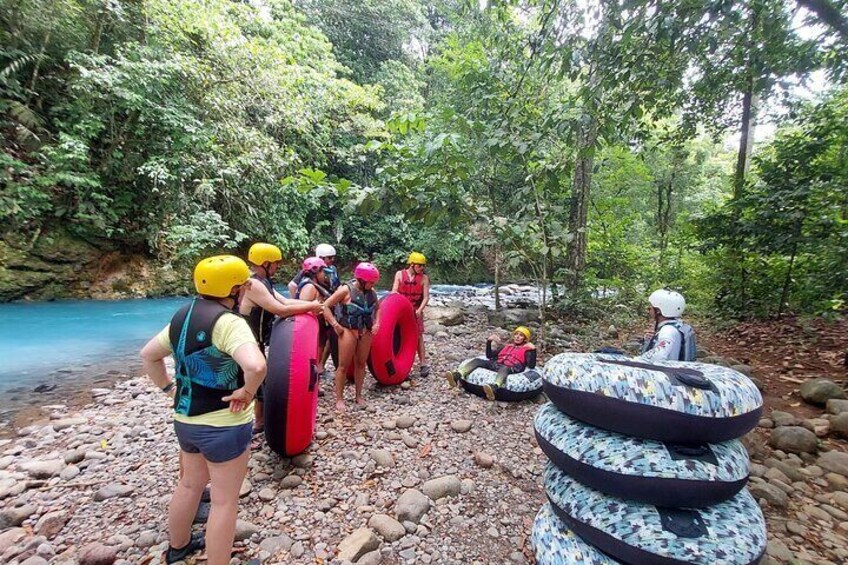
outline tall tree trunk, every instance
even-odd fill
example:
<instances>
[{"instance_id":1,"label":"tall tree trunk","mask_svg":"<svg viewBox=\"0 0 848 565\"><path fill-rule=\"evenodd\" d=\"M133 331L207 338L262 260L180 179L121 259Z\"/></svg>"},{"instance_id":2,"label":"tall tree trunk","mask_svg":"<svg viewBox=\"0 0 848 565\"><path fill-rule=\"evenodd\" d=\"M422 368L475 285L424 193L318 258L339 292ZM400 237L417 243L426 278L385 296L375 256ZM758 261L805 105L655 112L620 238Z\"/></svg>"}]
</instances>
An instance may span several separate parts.
<instances>
[{"instance_id":1,"label":"tall tree trunk","mask_svg":"<svg viewBox=\"0 0 848 565\"><path fill-rule=\"evenodd\" d=\"M29 90L25 103L25 106L29 107L33 94L35 91L37 80L39 76L40 67L52 34L52 28L46 32L46 33L40 49L38 58L36 59L30 81ZM36 103L40 107L42 98L40 96Z\"/></svg>"},{"instance_id":2,"label":"tall tree trunk","mask_svg":"<svg viewBox=\"0 0 848 565\"><path fill-rule=\"evenodd\" d=\"M103 27L105 18L105 11L102 9L98 11L95 27L89 40L89 50L95 54L99 54Z\"/></svg>"},{"instance_id":3,"label":"tall tree trunk","mask_svg":"<svg viewBox=\"0 0 848 565\"><path fill-rule=\"evenodd\" d=\"M542 257L543 261L541 294L542 302L541 306L545 308L547 294L548 280L550 275L553 271L553 263L551 247L551 241L547 221L547 216L543 207L542 202L545 195L539 193L539 188L530 172L526 156L522 156L525 170L525 174L529 180L534 196L534 209L541 232L543 243L545 250ZM587 207L588 205L588 194L587 196Z\"/></svg>"},{"instance_id":4,"label":"tall tree trunk","mask_svg":"<svg viewBox=\"0 0 848 565\"><path fill-rule=\"evenodd\" d=\"M598 134L598 125L597 120L593 114L589 113L584 116L578 131L577 142L577 155L572 186L571 203L568 221L568 230L572 237L567 246L565 260L566 266L569 271L567 286L573 290L579 288L582 284L585 269L587 240L586 236L587 216L596 143Z\"/></svg>"},{"instance_id":5,"label":"tall tree trunk","mask_svg":"<svg viewBox=\"0 0 848 565\"><path fill-rule=\"evenodd\" d=\"M733 188L734 188L734 199L738 199L743 195L745 182L750 163L756 119L757 102L758 98L757 94L754 90L753 78L749 78L746 90L743 95L743 107L742 120L740 130L740 141L738 149Z\"/></svg>"},{"instance_id":6,"label":"tall tree trunk","mask_svg":"<svg viewBox=\"0 0 848 565\"><path fill-rule=\"evenodd\" d=\"M500 299L500 247L495 222L497 215L497 199L490 183L488 186L488 194L490 199L491 211L490 223L495 243L494 244L494 290L495 310L499 312L501 308Z\"/></svg>"},{"instance_id":7,"label":"tall tree trunk","mask_svg":"<svg viewBox=\"0 0 848 565\"><path fill-rule=\"evenodd\" d=\"M664 182L659 183L657 190L658 199L657 216L656 220L659 239L659 246L661 253L661 262L663 262L665 257L665 251L667 250L671 225L672 200L675 183L678 171L678 163L682 160L679 152L675 151L672 154L672 167L669 178ZM663 267L667 266L663 263Z\"/></svg>"},{"instance_id":8,"label":"tall tree trunk","mask_svg":"<svg viewBox=\"0 0 848 565\"><path fill-rule=\"evenodd\" d=\"M790 260L784 280L776 316L778 319L782 315L784 306L785 306L788 299L788 294L791 282L791 278L795 259L796 259L798 242L801 234L804 219L803 217L795 223L793 234L793 239L791 251Z\"/></svg>"},{"instance_id":9,"label":"tall tree trunk","mask_svg":"<svg viewBox=\"0 0 848 565\"><path fill-rule=\"evenodd\" d=\"M759 27L761 5L752 4L750 23L748 34L746 69L747 76L743 96L742 120L740 127L740 138L733 184L733 200L737 201L744 196L746 176L750 164L751 152L753 141L757 96L756 81L759 76L758 66L754 52L756 42L761 35ZM746 259L741 249L742 245L741 236L737 233L730 252L731 265L738 276L738 286L735 291L739 298L738 302L744 311L747 306L747 288L749 275L746 264ZM731 218L731 226L737 226L739 222L738 211L740 207L734 206ZM730 286L737 277L730 276Z\"/></svg>"},{"instance_id":10,"label":"tall tree trunk","mask_svg":"<svg viewBox=\"0 0 848 565\"><path fill-rule=\"evenodd\" d=\"M494 283L494 290L495 310L499 312L501 308L500 299L500 245L496 241L495 246Z\"/></svg>"}]
</instances>

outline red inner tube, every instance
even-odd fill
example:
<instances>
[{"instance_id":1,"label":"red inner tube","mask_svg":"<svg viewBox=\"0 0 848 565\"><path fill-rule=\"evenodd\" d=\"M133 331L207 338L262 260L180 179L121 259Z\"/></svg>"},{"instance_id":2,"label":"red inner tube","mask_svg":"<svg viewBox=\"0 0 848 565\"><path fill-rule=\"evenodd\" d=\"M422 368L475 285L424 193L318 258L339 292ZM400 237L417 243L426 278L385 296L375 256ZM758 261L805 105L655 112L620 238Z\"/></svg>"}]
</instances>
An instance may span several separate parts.
<instances>
[{"instance_id":1,"label":"red inner tube","mask_svg":"<svg viewBox=\"0 0 848 565\"><path fill-rule=\"evenodd\" d=\"M289 318L277 320L273 327L268 350L267 369L265 384L265 427L266 441L273 451L284 457L289 457L303 452L311 443L315 427L318 399L318 321L314 314L301 314Z\"/></svg>"},{"instance_id":2,"label":"red inner tube","mask_svg":"<svg viewBox=\"0 0 848 565\"><path fill-rule=\"evenodd\" d=\"M413 366L418 346L419 333L414 308L407 298L397 293L392 292L380 299L380 328L373 338L368 363L368 367L378 382L384 385L396 385L406 380Z\"/></svg>"}]
</instances>

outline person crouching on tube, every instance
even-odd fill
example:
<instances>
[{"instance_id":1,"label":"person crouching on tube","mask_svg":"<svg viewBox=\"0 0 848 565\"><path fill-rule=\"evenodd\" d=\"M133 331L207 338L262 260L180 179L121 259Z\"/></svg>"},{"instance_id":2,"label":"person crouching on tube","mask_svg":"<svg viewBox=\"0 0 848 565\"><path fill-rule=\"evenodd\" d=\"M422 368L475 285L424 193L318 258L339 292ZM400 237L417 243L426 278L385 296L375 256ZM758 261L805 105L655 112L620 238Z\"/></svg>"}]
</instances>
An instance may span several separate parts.
<instances>
[{"instance_id":1,"label":"person crouching on tube","mask_svg":"<svg viewBox=\"0 0 848 565\"><path fill-rule=\"evenodd\" d=\"M400 293L410 301L415 311L418 329L418 340L419 374L422 378L430 375L430 368L427 362L424 341L424 311L429 301L430 280L424 269L428 261L421 252L413 252L409 255L407 269L397 271L394 278L392 291Z\"/></svg>"},{"instance_id":2,"label":"person crouching on tube","mask_svg":"<svg viewBox=\"0 0 848 565\"><path fill-rule=\"evenodd\" d=\"M482 386L488 400L494 400L497 389L504 385L509 374L519 373L536 367L536 346L530 342L531 332L526 326L517 326L513 332L511 342L497 349L500 339L496 334L490 335L486 343L486 359L474 359L460 367L458 371L449 372L446 376L451 387L456 387L459 379L463 379L477 368L484 368L498 373L494 384Z\"/></svg>"},{"instance_id":3,"label":"person crouching on tube","mask_svg":"<svg viewBox=\"0 0 848 565\"><path fill-rule=\"evenodd\" d=\"M325 303L324 316L339 338L339 365L336 370L335 381L336 411L345 412L344 389L348 367L354 364L355 400L356 404L363 405L362 390L366 365L373 335L379 330L379 303L374 287L380 276L378 269L371 262L362 262L357 265L354 271L354 278L341 286Z\"/></svg>"},{"instance_id":4,"label":"person crouching on tube","mask_svg":"<svg viewBox=\"0 0 848 565\"><path fill-rule=\"evenodd\" d=\"M230 562L236 522L240 487L246 474L253 423L253 399L267 372L265 359L246 320L232 311L239 293L250 277L248 265L236 256L222 255L200 260L194 271L194 281L198 295L174 315L169 325L147 343L141 351L144 369L156 385L174 398L174 426L181 452L182 474L169 506L168 524L170 545L164 556L166 563L176 563L197 550L206 547L209 565L225 565ZM206 528L207 535L191 533L192 522L205 487L211 480L211 509ZM175 362L175 381L169 380L164 362L167 355L173 355Z\"/></svg>"}]
</instances>

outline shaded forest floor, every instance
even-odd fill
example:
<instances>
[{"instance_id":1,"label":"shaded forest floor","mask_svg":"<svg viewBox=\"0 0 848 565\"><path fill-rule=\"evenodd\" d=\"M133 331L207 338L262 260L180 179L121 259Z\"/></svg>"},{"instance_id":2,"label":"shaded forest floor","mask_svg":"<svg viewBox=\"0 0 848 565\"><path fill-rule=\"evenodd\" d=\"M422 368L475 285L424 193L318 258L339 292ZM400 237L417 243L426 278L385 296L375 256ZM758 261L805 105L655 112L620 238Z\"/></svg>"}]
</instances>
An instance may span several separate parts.
<instances>
[{"instance_id":1,"label":"shaded forest floor","mask_svg":"<svg viewBox=\"0 0 848 565\"><path fill-rule=\"evenodd\" d=\"M822 411L803 402L799 393L799 386L806 380L819 377L828 378L844 385L848 379L848 320L829 322L822 319L801 319L793 317L779 320L762 320L739 323L727 329L712 327L698 328L700 343L716 355L734 359L752 367L752 375L764 384L765 414L773 410L784 410L802 417L811 417Z\"/></svg>"}]
</instances>

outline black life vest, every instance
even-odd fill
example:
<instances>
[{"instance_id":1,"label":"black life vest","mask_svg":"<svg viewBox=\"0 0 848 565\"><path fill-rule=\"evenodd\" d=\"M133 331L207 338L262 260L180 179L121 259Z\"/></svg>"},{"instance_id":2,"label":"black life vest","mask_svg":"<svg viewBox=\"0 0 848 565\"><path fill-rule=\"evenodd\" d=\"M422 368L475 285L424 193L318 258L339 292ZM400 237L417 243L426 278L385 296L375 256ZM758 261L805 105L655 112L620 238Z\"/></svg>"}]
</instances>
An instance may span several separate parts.
<instances>
[{"instance_id":1,"label":"black life vest","mask_svg":"<svg viewBox=\"0 0 848 565\"><path fill-rule=\"evenodd\" d=\"M176 393L174 401L174 408L177 413L189 416L195 416L227 408L229 404L220 399L245 384L242 369L233 358L217 349L212 343L212 336L215 325L221 316L232 312L216 301L195 297L192 302L179 310L171 319L169 335L176 366Z\"/></svg>"},{"instance_id":2,"label":"black life vest","mask_svg":"<svg viewBox=\"0 0 848 565\"><path fill-rule=\"evenodd\" d=\"M304 276L299 283L296 291L294 297L296 299L300 299L300 295L303 288L304 288L308 285L313 285L321 296L325 299L330 296L331 292L326 288L315 280L311 278Z\"/></svg>"},{"instance_id":3,"label":"black life vest","mask_svg":"<svg viewBox=\"0 0 848 565\"><path fill-rule=\"evenodd\" d=\"M345 283L350 288L350 302L345 304L338 304L336 307L336 316L339 323L343 326L350 329L370 329L373 325L373 317L376 304L378 300L376 292L372 289L366 293L361 290L355 278Z\"/></svg>"},{"instance_id":4,"label":"black life vest","mask_svg":"<svg viewBox=\"0 0 848 565\"><path fill-rule=\"evenodd\" d=\"M246 316L249 325L258 343L262 346L267 346L270 341L270 336L275 316L273 313L267 311L261 307L254 305ZM270 279L254 274L251 278L263 284L273 296L274 292L273 284Z\"/></svg>"}]
</instances>

